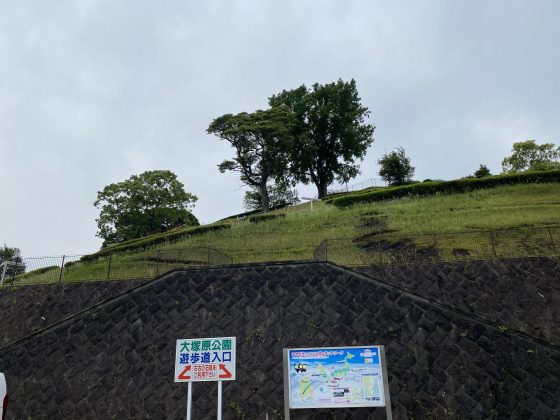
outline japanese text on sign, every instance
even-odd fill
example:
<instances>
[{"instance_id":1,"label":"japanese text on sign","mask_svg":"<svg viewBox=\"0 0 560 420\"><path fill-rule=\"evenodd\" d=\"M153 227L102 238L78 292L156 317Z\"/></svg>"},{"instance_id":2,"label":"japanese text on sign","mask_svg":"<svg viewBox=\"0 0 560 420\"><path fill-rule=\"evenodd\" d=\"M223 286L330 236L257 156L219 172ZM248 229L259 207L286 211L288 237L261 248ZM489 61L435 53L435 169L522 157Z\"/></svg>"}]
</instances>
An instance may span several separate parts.
<instances>
[{"instance_id":1,"label":"japanese text on sign","mask_svg":"<svg viewBox=\"0 0 560 420\"><path fill-rule=\"evenodd\" d=\"M175 382L204 381L235 380L235 352L236 342L235 337L221 337L217 338L177 339L175 367Z\"/></svg>"},{"instance_id":2,"label":"japanese text on sign","mask_svg":"<svg viewBox=\"0 0 560 420\"><path fill-rule=\"evenodd\" d=\"M287 376L287 389L289 401L289 408L327 408L350 407L384 407L385 403L384 377L386 373L382 365L380 356L381 346L365 346L358 347L287 349L286 369Z\"/></svg>"}]
</instances>

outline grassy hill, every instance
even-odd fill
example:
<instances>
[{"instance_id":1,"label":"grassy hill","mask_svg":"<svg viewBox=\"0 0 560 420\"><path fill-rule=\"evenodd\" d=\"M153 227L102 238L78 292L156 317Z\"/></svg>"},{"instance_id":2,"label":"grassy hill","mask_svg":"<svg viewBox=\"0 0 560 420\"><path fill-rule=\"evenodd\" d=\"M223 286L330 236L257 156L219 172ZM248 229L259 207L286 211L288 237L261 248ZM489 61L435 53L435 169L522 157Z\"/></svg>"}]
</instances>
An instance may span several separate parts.
<instances>
[{"instance_id":1,"label":"grassy hill","mask_svg":"<svg viewBox=\"0 0 560 420\"><path fill-rule=\"evenodd\" d=\"M272 213L285 216L258 223L242 220L232 222L230 229L217 231L191 237L163 247L162 249L186 246L211 246L224 251L238 260L246 261L254 256L262 262L262 254L268 251L275 253L284 252L286 256L298 256L303 250L317 247L323 239L355 238L377 229L380 234L389 233L405 236L432 233L445 233L556 225L560 224L560 184L539 184L533 185L510 186L459 194L434 196L414 199L408 198L385 202L356 205L346 209L341 209L319 202L314 203L312 212L308 203Z\"/></svg>"},{"instance_id":2,"label":"grassy hill","mask_svg":"<svg viewBox=\"0 0 560 420\"><path fill-rule=\"evenodd\" d=\"M254 262L313 259L322 244L329 260L345 265L356 265L380 262L404 262L418 257L443 259L476 258L534 255L555 255L560 248L560 183L510 185L456 194L428 196L358 204L344 208L315 201L312 212L309 202L265 215L219 222L203 227L179 230L118 245L71 264L63 269L64 280L147 277L187 264L204 264L210 261L242 263ZM28 273L17 282L56 281L60 273L59 267L39 273Z\"/></svg>"}]
</instances>

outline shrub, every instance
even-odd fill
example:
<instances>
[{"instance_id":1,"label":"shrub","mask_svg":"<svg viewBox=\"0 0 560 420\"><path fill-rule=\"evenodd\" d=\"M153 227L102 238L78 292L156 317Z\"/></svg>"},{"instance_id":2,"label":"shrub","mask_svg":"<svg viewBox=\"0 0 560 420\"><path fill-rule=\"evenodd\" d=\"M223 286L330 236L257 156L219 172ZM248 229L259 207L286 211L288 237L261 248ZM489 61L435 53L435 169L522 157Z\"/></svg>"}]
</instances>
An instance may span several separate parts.
<instances>
[{"instance_id":1,"label":"shrub","mask_svg":"<svg viewBox=\"0 0 560 420\"><path fill-rule=\"evenodd\" d=\"M279 213L275 214L263 214L252 216L248 218L249 222L254 223L258 223L272 220L285 217L285 213Z\"/></svg>"},{"instance_id":2,"label":"shrub","mask_svg":"<svg viewBox=\"0 0 560 420\"><path fill-rule=\"evenodd\" d=\"M560 170L553 171L531 172L483 177L485 178L468 178L450 181L436 182L427 182L403 186L391 187L382 190L350 194L333 199L332 203L338 207L345 207L353 204L380 201L412 196L419 196L432 195L438 193L459 193L505 185L509 185L535 183L547 183L560 182Z\"/></svg>"},{"instance_id":3,"label":"shrub","mask_svg":"<svg viewBox=\"0 0 560 420\"><path fill-rule=\"evenodd\" d=\"M261 209L256 209L258 210L254 210L226 217L226 218L221 219L215 223L235 220L238 219L242 219L252 215L259 214L263 214L263 210ZM284 204L286 203L275 206L269 208L269 212L270 211L278 210L289 206L292 204Z\"/></svg>"},{"instance_id":4,"label":"shrub","mask_svg":"<svg viewBox=\"0 0 560 420\"><path fill-rule=\"evenodd\" d=\"M111 254L117 252L123 252L145 248L167 242L179 240L186 237L203 234L209 232L219 230L228 229L232 226L228 224L218 224L216 225L205 225L192 228L174 230L129 241L116 245L104 248L96 253L84 256L80 259L83 261L91 261Z\"/></svg>"}]
</instances>

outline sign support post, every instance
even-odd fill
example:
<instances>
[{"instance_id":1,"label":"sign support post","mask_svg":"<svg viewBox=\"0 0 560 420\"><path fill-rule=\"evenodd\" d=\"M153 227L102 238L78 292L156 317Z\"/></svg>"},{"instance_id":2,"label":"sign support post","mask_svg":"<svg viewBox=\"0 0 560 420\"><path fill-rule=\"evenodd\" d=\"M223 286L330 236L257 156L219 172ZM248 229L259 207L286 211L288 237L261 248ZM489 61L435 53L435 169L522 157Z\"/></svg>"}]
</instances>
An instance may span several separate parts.
<instances>
[{"instance_id":1,"label":"sign support post","mask_svg":"<svg viewBox=\"0 0 560 420\"><path fill-rule=\"evenodd\" d=\"M218 382L218 396L217 415L217 420L221 420L222 418L222 382L220 379Z\"/></svg>"},{"instance_id":2,"label":"sign support post","mask_svg":"<svg viewBox=\"0 0 560 420\"><path fill-rule=\"evenodd\" d=\"M392 411L391 404L389 387L387 370L386 368L385 347L381 345L379 350L381 363L383 371L383 385L385 401L386 411L386 416L387 420L392 420Z\"/></svg>"},{"instance_id":3,"label":"sign support post","mask_svg":"<svg viewBox=\"0 0 560 420\"><path fill-rule=\"evenodd\" d=\"M217 419L222 420L222 395L223 381L228 381L235 380L236 344L236 337L216 337L214 338L200 338L178 339L176 345L175 371L174 382L188 382L187 401L187 420L191 420L192 402L192 382L210 381L218 383L217 410Z\"/></svg>"},{"instance_id":4,"label":"sign support post","mask_svg":"<svg viewBox=\"0 0 560 420\"><path fill-rule=\"evenodd\" d=\"M289 394L289 360L288 349L284 348L283 351L283 367L284 373L283 371L284 385L284 420L290 420Z\"/></svg>"},{"instance_id":5,"label":"sign support post","mask_svg":"<svg viewBox=\"0 0 560 420\"><path fill-rule=\"evenodd\" d=\"M188 382L187 401L187 414L186 418L187 420L191 420L192 400L192 382Z\"/></svg>"}]
</instances>

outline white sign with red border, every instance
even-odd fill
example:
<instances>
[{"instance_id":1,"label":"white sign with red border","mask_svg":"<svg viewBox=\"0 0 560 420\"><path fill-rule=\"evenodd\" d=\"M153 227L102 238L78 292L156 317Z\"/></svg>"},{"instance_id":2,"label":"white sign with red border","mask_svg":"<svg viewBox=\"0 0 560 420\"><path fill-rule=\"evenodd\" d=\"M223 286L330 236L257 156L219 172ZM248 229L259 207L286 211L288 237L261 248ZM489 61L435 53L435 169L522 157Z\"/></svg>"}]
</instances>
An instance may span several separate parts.
<instances>
[{"instance_id":1,"label":"white sign with red border","mask_svg":"<svg viewBox=\"0 0 560 420\"><path fill-rule=\"evenodd\" d=\"M216 338L197 338L181 339L177 340L175 366L175 371L174 382L222 381L235 380L236 337L218 337Z\"/></svg>"}]
</instances>

